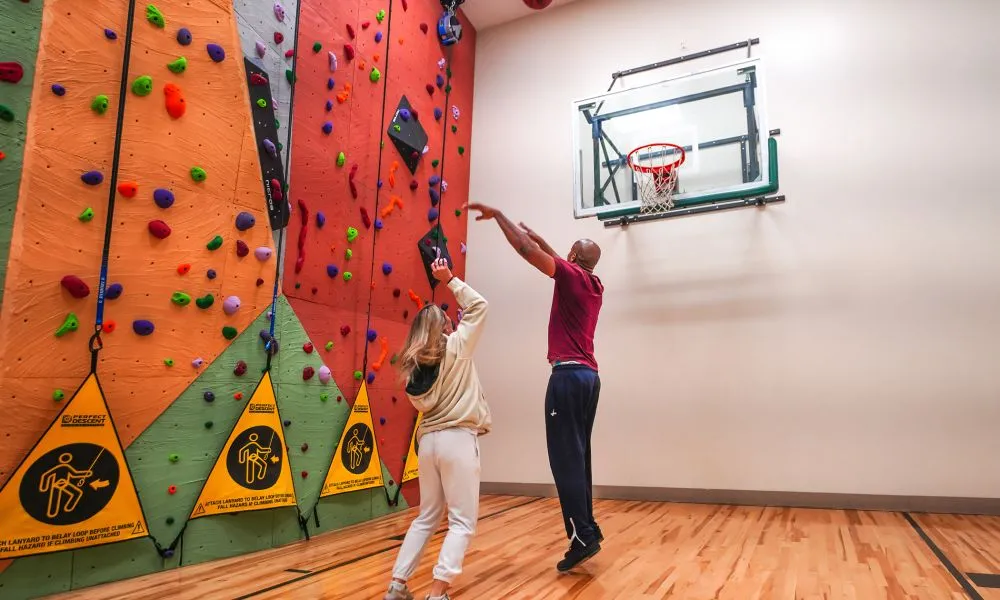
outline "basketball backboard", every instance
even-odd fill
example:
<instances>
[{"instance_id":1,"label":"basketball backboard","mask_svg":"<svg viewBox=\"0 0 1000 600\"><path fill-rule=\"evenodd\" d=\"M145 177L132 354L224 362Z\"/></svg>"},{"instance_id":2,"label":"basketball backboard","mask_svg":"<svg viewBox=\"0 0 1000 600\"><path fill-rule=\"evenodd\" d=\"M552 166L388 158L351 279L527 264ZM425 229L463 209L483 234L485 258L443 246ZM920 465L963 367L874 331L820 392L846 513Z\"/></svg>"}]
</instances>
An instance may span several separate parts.
<instances>
[{"instance_id":1,"label":"basketball backboard","mask_svg":"<svg viewBox=\"0 0 1000 600\"><path fill-rule=\"evenodd\" d=\"M686 152L686 160L677 170L678 182L674 199L675 206L683 207L773 192L763 84L763 69L760 59L754 58L698 72L679 75L654 83L608 93L574 102L572 106L575 176L575 216L609 218L638 212L640 205L635 176L627 164L627 156L633 149L655 143L679 144Z\"/></svg>"}]
</instances>

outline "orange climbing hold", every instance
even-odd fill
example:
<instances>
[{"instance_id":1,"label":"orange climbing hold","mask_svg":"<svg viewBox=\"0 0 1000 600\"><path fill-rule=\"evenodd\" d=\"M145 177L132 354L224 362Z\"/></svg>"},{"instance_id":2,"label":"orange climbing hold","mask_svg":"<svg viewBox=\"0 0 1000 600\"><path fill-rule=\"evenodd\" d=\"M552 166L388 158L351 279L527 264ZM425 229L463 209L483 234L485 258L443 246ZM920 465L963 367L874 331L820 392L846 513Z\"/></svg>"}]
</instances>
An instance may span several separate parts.
<instances>
[{"instance_id":1,"label":"orange climbing hold","mask_svg":"<svg viewBox=\"0 0 1000 600\"><path fill-rule=\"evenodd\" d=\"M395 175L396 171L399 167L399 162L394 160L390 168L390 173L388 178L390 189L394 189L396 181Z\"/></svg>"},{"instance_id":2,"label":"orange climbing hold","mask_svg":"<svg viewBox=\"0 0 1000 600\"><path fill-rule=\"evenodd\" d=\"M372 367L375 371L379 371L381 369L388 354L389 346L387 338L383 336L379 340L381 346L381 350L378 359L373 363Z\"/></svg>"},{"instance_id":3,"label":"orange climbing hold","mask_svg":"<svg viewBox=\"0 0 1000 600\"><path fill-rule=\"evenodd\" d=\"M116 322L112 320L107 320L102 325L102 332L107 333L113 333L116 328Z\"/></svg>"},{"instance_id":4,"label":"orange climbing hold","mask_svg":"<svg viewBox=\"0 0 1000 600\"><path fill-rule=\"evenodd\" d=\"M376 62L380 62L380 58L381 58L380 54L376 54L373 56L373 60Z\"/></svg>"},{"instance_id":5,"label":"orange climbing hold","mask_svg":"<svg viewBox=\"0 0 1000 600\"><path fill-rule=\"evenodd\" d=\"M138 190L138 186L137 182L129 181L122 181L117 186L117 191L123 196L128 198L132 198L136 196Z\"/></svg>"},{"instance_id":6,"label":"orange climbing hold","mask_svg":"<svg viewBox=\"0 0 1000 600\"><path fill-rule=\"evenodd\" d=\"M423 302L419 296L419 295L415 293L412 289L408 289L408 294L409 298L415 303L418 309L423 309Z\"/></svg>"},{"instance_id":7,"label":"orange climbing hold","mask_svg":"<svg viewBox=\"0 0 1000 600\"><path fill-rule=\"evenodd\" d=\"M358 66L359 70L363 71L366 70L366 63L364 60L360 60Z\"/></svg>"},{"instance_id":8,"label":"orange climbing hold","mask_svg":"<svg viewBox=\"0 0 1000 600\"><path fill-rule=\"evenodd\" d=\"M391 196L389 205L387 207L383 208L380 214L383 219L388 217L393 211L397 207L401 209L403 208L403 202L401 198L397 196Z\"/></svg>"},{"instance_id":9,"label":"orange climbing hold","mask_svg":"<svg viewBox=\"0 0 1000 600\"><path fill-rule=\"evenodd\" d=\"M168 113L172 118L177 119L183 116L186 110L186 102L182 91L180 87L173 83L167 83L164 87L166 109Z\"/></svg>"},{"instance_id":10,"label":"orange climbing hold","mask_svg":"<svg viewBox=\"0 0 1000 600\"><path fill-rule=\"evenodd\" d=\"M351 83L345 83L342 91L338 93L336 97L339 103L343 104L349 99L352 88Z\"/></svg>"}]
</instances>

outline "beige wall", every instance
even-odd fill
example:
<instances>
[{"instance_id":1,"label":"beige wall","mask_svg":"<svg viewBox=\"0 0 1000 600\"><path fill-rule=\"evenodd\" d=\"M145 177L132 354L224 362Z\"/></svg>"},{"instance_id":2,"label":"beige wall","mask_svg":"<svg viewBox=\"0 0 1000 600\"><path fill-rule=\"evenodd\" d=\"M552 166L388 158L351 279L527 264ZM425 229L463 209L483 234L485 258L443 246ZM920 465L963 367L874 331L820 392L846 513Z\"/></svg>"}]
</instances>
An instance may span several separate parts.
<instances>
[{"instance_id":1,"label":"beige wall","mask_svg":"<svg viewBox=\"0 0 1000 600\"><path fill-rule=\"evenodd\" d=\"M595 484L888 494L1000 497L1000 203L997 134L1000 129L1000 58L994 38L1000 7L996 2L760 0L584 0L482 33L478 39L471 196L530 223L562 251L577 237L592 237L605 249L599 272L607 288L597 341L604 388L594 437ZM595 220L573 220L570 101L606 90L611 72L754 36L763 41L754 54L766 57L770 126L782 128L779 150L784 205L607 229ZM469 279L491 300L491 321L476 360L494 412L494 432L482 440L484 481L550 483L544 437L546 327L552 284L517 258L493 224L472 224L470 230Z\"/></svg>"}]
</instances>

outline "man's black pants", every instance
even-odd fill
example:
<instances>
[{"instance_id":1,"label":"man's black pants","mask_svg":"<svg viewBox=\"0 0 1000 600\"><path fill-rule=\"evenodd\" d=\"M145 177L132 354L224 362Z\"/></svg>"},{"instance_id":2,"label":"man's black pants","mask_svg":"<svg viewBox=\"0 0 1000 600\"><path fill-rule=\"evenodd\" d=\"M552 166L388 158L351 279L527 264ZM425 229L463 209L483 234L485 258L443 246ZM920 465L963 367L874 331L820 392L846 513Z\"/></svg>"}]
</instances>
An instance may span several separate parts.
<instances>
[{"instance_id":1,"label":"man's black pants","mask_svg":"<svg viewBox=\"0 0 1000 600\"><path fill-rule=\"evenodd\" d=\"M598 373L588 366L575 364L565 364L554 367L549 380L545 401L547 446L550 465L560 500L567 536L572 540L575 534L579 542L589 544L597 538L597 526L593 516L591 449L591 435L595 419L601 385Z\"/></svg>"}]
</instances>

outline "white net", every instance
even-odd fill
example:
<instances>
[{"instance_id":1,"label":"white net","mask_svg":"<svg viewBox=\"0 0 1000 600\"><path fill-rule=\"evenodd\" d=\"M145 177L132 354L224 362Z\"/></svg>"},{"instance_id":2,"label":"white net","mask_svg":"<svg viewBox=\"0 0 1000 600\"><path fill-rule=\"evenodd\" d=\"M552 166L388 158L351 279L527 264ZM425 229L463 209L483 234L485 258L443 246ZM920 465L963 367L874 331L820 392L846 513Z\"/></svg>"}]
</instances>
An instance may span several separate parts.
<instances>
[{"instance_id":1,"label":"white net","mask_svg":"<svg viewBox=\"0 0 1000 600\"><path fill-rule=\"evenodd\" d=\"M683 150L671 145L659 144L641 148L630 155L630 167L633 169L641 205L641 214L659 213L672 209L674 205L673 198L678 188L678 168L684 159Z\"/></svg>"}]
</instances>

